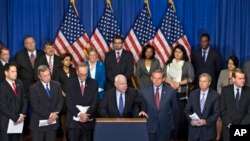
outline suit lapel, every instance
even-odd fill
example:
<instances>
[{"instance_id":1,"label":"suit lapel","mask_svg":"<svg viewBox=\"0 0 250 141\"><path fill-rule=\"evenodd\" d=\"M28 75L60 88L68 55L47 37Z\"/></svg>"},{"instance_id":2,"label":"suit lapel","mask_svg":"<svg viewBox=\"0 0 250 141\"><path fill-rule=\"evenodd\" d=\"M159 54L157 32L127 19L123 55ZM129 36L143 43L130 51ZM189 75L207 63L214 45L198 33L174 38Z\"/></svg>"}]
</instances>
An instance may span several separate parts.
<instances>
[{"instance_id":1,"label":"suit lapel","mask_svg":"<svg viewBox=\"0 0 250 141\"><path fill-rule=\"evenodd\" d=\"M25 52L24 56L27 63L30 68L33 68L30 60L30 57L27 50L25 50Z\"/></svg>"},{"instance_id":2,"label":"suit lapel","mask_svg":"<svg viewBox=\"0 0 250 141\"><path fill-rule=\"evenodd\" d=\"M205 103L203 111L202 115L203 114L207 111L207 107L208 108L212 97L211 94L211 90L209 89Z\"/></svg>"},{"instance_id":3,"label":"suit lapel","mask_svg":"<svg viewBox=\"0 0 250 141\"><path fill-rule=\"evenodd\" d=\"M247 94L245 90L245 87L242 87L242 92L241 93L239 105L239 109L242 109L241 106L246 104L245 103L245 102Z\"/></svg>"},{"instance_id":4,"label":"suit lapel","mask_svg":"<svg viewBox=\"0 0 250 141\"><path fill-rule=\"evenodd\" d=\"M114 89L112 93L112 104L113 102L115 106L114 110L115 108L117 115L121 116L120 115L120 114L117 104L118 106L116 95L116 89ZM126 97L126 96L125 95L125 97ZM126 102L126 99L125 100ZM125 105L126 105L126 104L125 103ZM124 113L124 112L123 111L123 113Z\"/></svg>"},{"instance_id":5,"label":"suit lapel","mask_svg":"<svg viewBox=\"0 0 250 141\"><path fill-rule=\"evenodd\" d=\"M165 102L167 99L168 94L167 96L168 91L166 90L164 85L162 83L162 88L160 102L160 110L162 106L163 107ZM155 105L156 105L156 104L155 103Z\"/></svg>"},{"instance_id":6,"label":"suit lapel","mask_svg":"<svg viewBox=\"0 0 250 141\"><path fill-rule=\"evenodd\" d=\"M17 98L11 85L5 80L5 84L8 89L11 93L11 95L15 97L16 98Z\"/></svg>"},{"instance_id":7,"label":"suit lapel","mask_svg":"<svg viewBox=\"0 0 250 141\"><path fill-rule=\"evenodd\" d=\"M43 97L47 97L45 98L50 101L50 98L48 96L44 86L40 80L39 83L40 87L38 88L40 88L40 92L41 92ZM49 86L51 87L51 85ZM50 88L50 89L51 89L52 88Z\"/></svg>"},{"instance_id":8,"label":"suit lapel","mask_svg":"<svg viewBox=\"0 0 250 141\"><path fill-rule=\"evenodd\" d=\"M200 96L201 90L199 90L195 97L196 100L197 98L196 103L196 105L198 108L199 109L197 115L198 113L199 117L202 115L201 111L200 100Z\"/></svg>"}]
</instances>

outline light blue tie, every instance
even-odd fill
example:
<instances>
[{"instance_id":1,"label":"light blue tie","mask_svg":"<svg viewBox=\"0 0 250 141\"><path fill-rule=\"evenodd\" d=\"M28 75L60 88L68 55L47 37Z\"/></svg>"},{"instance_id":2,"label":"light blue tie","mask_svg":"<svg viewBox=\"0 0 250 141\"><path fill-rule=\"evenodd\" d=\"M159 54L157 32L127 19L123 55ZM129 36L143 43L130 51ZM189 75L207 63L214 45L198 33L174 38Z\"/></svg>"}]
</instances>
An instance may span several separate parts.
<instances>
[{"instance_id":1,"label":"light blue tie","mask_svg":"<svg viewBox=\"0 0 250 141\"><path fill-rule=\"evenodd\" d=\"M123 100L122 93L120 94L119 103L119 111L121 116L123 113L124 108L123 105L124 107Z\"/></svg>"},{"instance_id":2,"label":"light blue tie","mask_svg":"<svg viewBox=\"0 0 250 141\"><path fill-rule=\"evenodd\" d=\"M48 97L50 98L51 95L50 90L48 84L46 84L46 92Z\"/></svg>"},{"instance_id":3,"label":"light blue tie","mask_svg":"<svg viewBox=\"0 0 250 141\"><path fill-rule=\"evenodd\" d=\"M204 109L205 103L205 93L202 93L201 95L202 97L200 101L200 106L201 112L202 114Z\"/></svg>"}]
</instances>

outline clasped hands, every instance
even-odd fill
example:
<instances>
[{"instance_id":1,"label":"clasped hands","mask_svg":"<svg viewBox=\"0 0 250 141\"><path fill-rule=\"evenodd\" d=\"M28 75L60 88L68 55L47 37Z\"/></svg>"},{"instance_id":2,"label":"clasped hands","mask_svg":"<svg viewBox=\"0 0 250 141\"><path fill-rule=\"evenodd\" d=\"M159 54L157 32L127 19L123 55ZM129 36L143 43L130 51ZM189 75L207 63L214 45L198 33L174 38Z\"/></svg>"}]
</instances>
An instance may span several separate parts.
<instances>
[{"instance_id":1,"label":"clasped hands","mask_svg":"<svg viewBox=\"0 0 250 141\"><path fill-rule=\"evenodd\" d=\"M203 126L207 124L206 121L207 120L202 119L198 119L196 120L192 120L191 123L192 126Z\"/></svg>"}]
</instances>

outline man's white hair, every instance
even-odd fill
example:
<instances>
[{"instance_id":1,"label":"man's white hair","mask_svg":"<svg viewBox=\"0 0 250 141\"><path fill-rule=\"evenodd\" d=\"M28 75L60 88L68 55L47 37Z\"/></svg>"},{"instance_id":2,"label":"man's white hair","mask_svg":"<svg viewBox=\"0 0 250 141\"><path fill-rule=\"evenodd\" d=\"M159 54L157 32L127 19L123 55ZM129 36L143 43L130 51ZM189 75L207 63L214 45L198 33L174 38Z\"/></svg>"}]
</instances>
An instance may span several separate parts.
<instances>
[{"instance_id":1,"label":"man's white hair","mask_svg":"<svg viewBox=\"0 0 250 141\"><path fill-rule=\"evenodd\" d=\"M124 75L120 74L119 74L115 77L114 81L115 85L119 80L124 79L126 80L126 77Z\"/></svg>"}]
</instances>

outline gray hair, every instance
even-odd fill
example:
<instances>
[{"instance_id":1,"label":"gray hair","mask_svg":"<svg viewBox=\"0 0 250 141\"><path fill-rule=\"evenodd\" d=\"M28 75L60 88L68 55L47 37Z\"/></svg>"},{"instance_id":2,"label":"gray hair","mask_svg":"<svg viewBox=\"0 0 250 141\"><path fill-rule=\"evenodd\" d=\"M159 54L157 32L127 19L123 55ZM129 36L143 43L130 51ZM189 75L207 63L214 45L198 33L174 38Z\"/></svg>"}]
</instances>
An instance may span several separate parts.
<instances>
[{"instance_id":1,"label":"gray hair","mask_svg":"<svg viewBox=\"0 0 250 141\"><path fill-rule=\"evenodd\" d=\"M117 83L121 78L125 78L126 80L126 77L124 75L120 74L119 74L115 77L114 82L115 83Z\"/></svg>"},{"instance_id":2,"label":"gray hair","mask_svg":"<svg viewBox=\"0 0 250 141\"><path fill-rule=\"evenodd\" d=\"M201 77L207 77L207 78L210 83L212 80L211 76L207 73L203 73L199 76L199 80Z\"/></svg>"},{"instance_id":3,"label":"gray hair","mask_svg":"<svg viewBox=\"0 0 250 141\"><path fill-rule=\"evenodd\" d=\"M49 70L48 66L44 65L40 65L37 70L37 74L40 75L41 72L45 72L45 71Z\"/></svg>"},{"instance_id":4,"label":"gray hair","mask_svg":"<svg viewBox=\"0 0 250 141\"><path fill-rule=\"evenodd\" d=\"M88 68L88 65L85 63L79 63L76 67L77 71L79 68L86 68L84 67Z\"/></svg>"}]
</instances>

